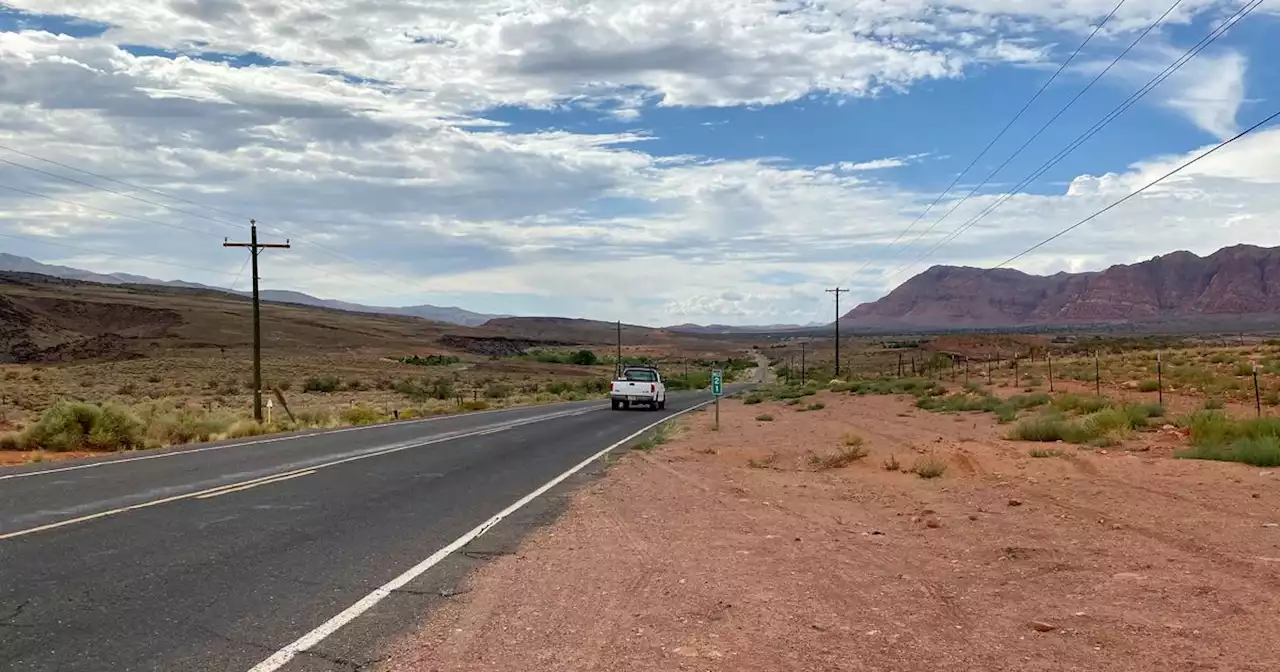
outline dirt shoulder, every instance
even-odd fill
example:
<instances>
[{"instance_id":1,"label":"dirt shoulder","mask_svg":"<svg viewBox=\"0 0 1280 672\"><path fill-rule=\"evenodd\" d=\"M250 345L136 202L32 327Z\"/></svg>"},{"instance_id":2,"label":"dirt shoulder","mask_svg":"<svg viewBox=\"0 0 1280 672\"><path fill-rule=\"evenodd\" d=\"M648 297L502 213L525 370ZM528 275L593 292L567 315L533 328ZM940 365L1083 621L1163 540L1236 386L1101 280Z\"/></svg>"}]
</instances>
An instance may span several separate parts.
<instances>
[{"instance_id":1,"label":"dirt shoulder","mask_svg":"<svg viewBox=\"0 0 1280 672\"><path fill-rule=\"evenodd\" d=\"M683 434L650 453L632 452L577 496L562 519L528 538L517 554L497 559L471 576L469 590L433 614L420 632L395 646L383 671L523 670L1208 670L1273 670L1280 648L1280 473L1242 465L1172 459L1170 446L1142 445L1142 452L1085 450L1059 444L1059 456L1031 458L1031 445L1006 441L990 416L932 414L897 398L822 394L825 409L805 413L779 404L723 404L720 432L712 431L709 413L692 415ZM836 453L853 433L863 439L870 455L842 468L814 472L807 455ZM930 453L949 465L942 478L924 479L903 470ZM883 465L893 457L902 467L891 471Z\"/></svg>"}]
</instances>

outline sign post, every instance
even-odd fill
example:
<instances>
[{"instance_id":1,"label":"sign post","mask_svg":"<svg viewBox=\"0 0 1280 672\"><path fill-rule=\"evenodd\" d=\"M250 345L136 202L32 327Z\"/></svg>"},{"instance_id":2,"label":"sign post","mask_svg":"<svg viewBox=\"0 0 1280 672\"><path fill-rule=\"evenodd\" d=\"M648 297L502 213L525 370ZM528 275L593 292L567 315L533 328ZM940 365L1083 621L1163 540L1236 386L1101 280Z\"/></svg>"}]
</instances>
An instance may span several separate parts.
<instances>
[{"instance_id":1,"label":"sign post","mask_svg":"<svg viewBox=\"0 0 1280 672\"><path fill-rule=\"evenodd\" d=\"M266 401L267 417L267 422L269 425L272 421L272 410L274 405L272 399L268 398Z\"/></svg>"},{"instance_id":2,"label":"sign post","mask_svg":"<svg viewBox=\"0 0 1280 672\"><path fill-rule=\"evenodd\" d=\"M712 371L712 391L715 397L715 428L719 430L720 400L723 390L723 374L722 370L717 369Z\"/></svg>"}]
</instances>

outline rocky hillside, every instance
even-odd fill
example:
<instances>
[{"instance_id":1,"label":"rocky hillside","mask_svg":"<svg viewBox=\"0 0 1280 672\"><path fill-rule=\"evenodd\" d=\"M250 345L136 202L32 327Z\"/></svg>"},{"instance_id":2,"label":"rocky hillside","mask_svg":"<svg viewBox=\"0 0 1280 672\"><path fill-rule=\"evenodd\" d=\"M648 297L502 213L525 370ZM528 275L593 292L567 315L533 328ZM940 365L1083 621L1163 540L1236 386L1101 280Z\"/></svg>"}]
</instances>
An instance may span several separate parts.
<instances>
[{"instance_id":1,"label":"rocky hillside","mask_svg":"<svg viewBox=\"0 0 1280 672\"><path fill-rule=\"evenodd\" d=\"M978 268L937 266L915 276L878 301L861 304L848 313L841 322L856 328L918 328L1003 326L1197 319L1225 316L1280 314L1280 249L1237 244L1203 258L1183 250L1131 265L1117 265L1100 272L1036 276L1004 268L988 273Z\"/></svg>"}]
</instances>

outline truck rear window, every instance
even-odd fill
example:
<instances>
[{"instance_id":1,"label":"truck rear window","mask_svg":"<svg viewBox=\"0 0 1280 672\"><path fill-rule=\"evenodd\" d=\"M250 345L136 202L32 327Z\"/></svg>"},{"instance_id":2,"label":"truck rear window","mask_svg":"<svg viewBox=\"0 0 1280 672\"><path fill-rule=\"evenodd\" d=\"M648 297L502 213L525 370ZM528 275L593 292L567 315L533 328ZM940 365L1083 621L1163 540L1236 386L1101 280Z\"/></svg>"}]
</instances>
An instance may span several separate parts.
<instances>
[{"instance_id":1,"label":"truck rear window","mask_svg":"<svg viewBox=\"0 0 1280 672\"><path fill-rule=\"evenodd\" d=\"M623 379L635 382L657 382L657 375L654 371L638 369L639 370L627 370L623 372Z\"/></svg>"}]
</instances>

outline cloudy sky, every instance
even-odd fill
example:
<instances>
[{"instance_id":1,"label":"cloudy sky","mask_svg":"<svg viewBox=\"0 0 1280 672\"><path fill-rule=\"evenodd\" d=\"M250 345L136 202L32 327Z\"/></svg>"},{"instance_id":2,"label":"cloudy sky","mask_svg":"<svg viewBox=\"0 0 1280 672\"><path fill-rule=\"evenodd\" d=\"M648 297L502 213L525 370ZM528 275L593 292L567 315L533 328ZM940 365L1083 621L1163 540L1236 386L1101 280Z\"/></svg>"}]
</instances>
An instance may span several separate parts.
<instances>
[{"instance_id":1,"label":"cloudy sky","mask_svg":"<svg viewBox=\"0 0 1280 672\"><path fill-rule=\"evenodd\" d=\"M566 315L646 323L803 323L831 318L828 286L849 286L848 305L875 298L930 264L994 265L1104 206L1178 163L1280 109L1280 3L1264 4L1090 139L1046 171L1036 171L1247 3L1242 0L1127 0L986 155L962 172L1115 7L1118 0L20 0L3 0L0 23L0 250L51 263L242 287L244 253L220 247L225 236L244 240L249 216L260 220L264 240L292 238L293 249L264 255L264 285L364 303L457 305L481 312ZM1093 269L1182 249L1204 254L1235 242L1280 245L1280 132L1264 128L1158 188L1015 263L1030 272Z\"/></svg>"}]
</instances>

